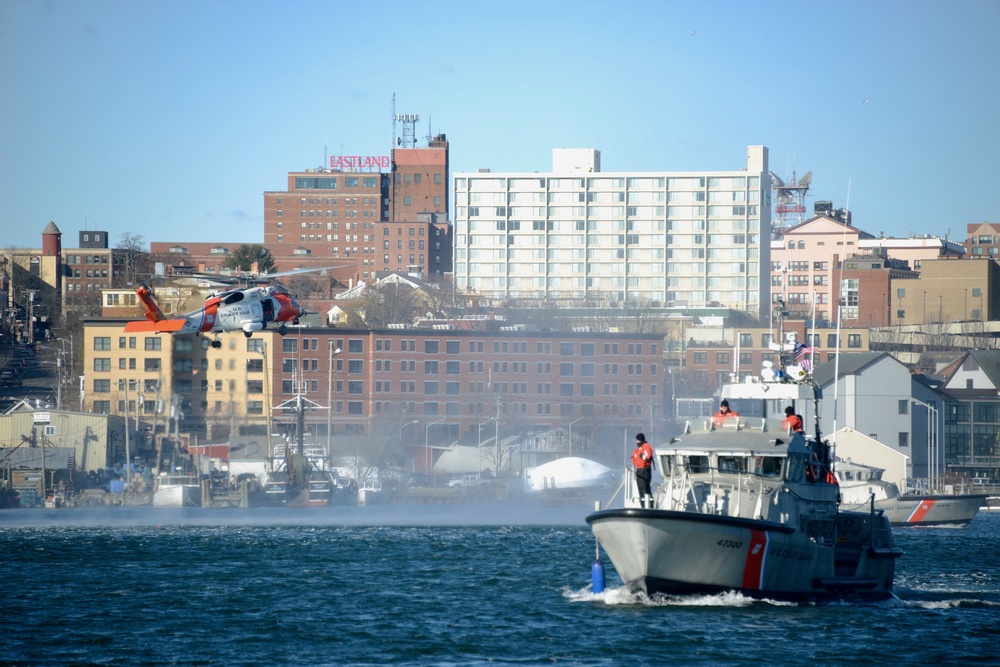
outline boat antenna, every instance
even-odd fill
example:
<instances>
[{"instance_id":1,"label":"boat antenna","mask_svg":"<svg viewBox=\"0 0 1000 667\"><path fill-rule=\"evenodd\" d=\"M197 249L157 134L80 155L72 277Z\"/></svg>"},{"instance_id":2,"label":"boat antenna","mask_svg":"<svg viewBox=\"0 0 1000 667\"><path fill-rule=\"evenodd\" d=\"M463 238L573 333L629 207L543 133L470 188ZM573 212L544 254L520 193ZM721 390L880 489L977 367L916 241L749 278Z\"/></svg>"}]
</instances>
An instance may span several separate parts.
<instances>
[{"instance_id":1,"label":"boat antenna","mask_svg":"<svg viewBox=\"0 0 1000 667\"><path fill-rule=\"evenodd\" d=\"M840 261L838 286L836 337L836 352L834 370L833 432L833 458L836 458L837 422L839 390L839 367L841 344L841 328L843 301L842 293L843 287L843 277L845 258L841 256ZM843 226L841 248L846 249L846 235L848 224L842 221ZM846 207L849 212L851 186L851 180L849 176Z\"/></svg>"}]
</instances>

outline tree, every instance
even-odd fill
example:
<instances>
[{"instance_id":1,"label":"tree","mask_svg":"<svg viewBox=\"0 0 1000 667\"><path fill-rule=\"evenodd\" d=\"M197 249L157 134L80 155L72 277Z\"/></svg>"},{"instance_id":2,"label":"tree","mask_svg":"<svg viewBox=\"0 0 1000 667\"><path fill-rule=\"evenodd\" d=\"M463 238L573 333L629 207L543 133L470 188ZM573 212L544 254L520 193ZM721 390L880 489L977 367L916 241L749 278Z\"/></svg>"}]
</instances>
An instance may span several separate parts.
<instances>
[{"instance_id":1,"label":"tree","mask_svg":"<svg viewBox=\"0 0 1000 667\"><path fill-rule=\"evenodd\" d=\"M357 326L358 322L352 320L352 316L361 321L366 328L384 328L390 324L405 323L412 322L415 314L420 310L422 303L417 291L408 285L396 283L387 283L367 287L359 298L351 304L352 308L345 308L348 312L348 326Z\"/></svg>"},{"instance_id":2,"label":"tree","mask_svg":"<svg viewBox=\"0 0 1000 667\"><path fill-rule=\"evenodd\" d=\"M116 246L124 260L124 275L125 285L131 285L135 283L138 275L151 275L150 253L144 248L144 239L142 235L125 232L121 236ZM120 287L117 282L113 280L113 286Z\"/></svg>"},{"instance_id":3,"label":"tree","mask_svg":"<svg viewBox=\"0 0 1000 667\"><path fill-rule=\"evenodd\" d=\"M223 267L227 269L245 272L268 273L274 269L274 261L270 251L261 244L240 244L234 248L232 252L223 263Z\"/></svg>"}]
</instances>

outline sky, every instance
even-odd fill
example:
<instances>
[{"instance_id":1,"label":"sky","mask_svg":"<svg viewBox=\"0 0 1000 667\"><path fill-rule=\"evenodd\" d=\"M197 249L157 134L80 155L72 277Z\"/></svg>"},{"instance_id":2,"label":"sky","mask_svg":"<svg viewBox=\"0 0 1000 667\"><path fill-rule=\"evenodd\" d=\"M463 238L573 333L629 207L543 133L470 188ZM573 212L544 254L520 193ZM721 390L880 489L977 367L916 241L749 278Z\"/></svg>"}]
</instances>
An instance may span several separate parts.
<instances>
[{"instance_id":1,"label":"sky","mask_svg":"<svg viewBox=\"0 0 1000 667\"><path fill-rule=\"evenodd\" d=\"M995 190L1000 156L1000 3L993 0L876 0L821 2L511 0L505 2L384 0L378 3L298 0L2 0L0 15L0 247L41 247L41 231L53 220L63 233L63 248L76 247L80 230L107 230L113 247L125 233L141 235L145 242L263 242L263 192L286 190L288 172L318 167L328 155L389 155L393 134L392 111L420 115L416 136L447 134L452 171L550 171L552 147L600 149L603 171L739 170L746 167L746 146L768 146L771 171L786 181L813 172L806 206L824 199L851 210L855 227L886 236L939 235L963 241L969 223L1000 220Z\"/></svg>"}]
</instances>

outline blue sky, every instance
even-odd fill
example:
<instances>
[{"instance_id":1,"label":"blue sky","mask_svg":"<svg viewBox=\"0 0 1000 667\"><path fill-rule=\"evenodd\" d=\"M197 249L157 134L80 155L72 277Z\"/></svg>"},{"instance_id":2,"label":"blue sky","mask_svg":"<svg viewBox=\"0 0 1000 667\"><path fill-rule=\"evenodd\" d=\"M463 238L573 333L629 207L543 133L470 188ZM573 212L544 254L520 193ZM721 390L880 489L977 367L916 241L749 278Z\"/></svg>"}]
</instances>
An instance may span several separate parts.
<instances>
[{"instance_id":1,"label":"blue sky","mask_svg":"<svg viewBox=\"0 0 1000 667\"><path fill-rule=\"evenodd\" d=\"M51 219L63 230L63 247L73 247L82 228L108 230L113 246L125 231L152 241L262 241L263 191L285 189L287 172L320 166L325 154L386 155L392 142L391 96L399 113L421 114L416 135L445 133L451 145L452 171L549 171L553 146L599 148L604 171L730 170L746 167L746 145L763 144L770 149L771 170L783 178L814 172L807 206L820 199L851 207L855 225L877 235L946 234L963 241L968 223L1000 220L995 192L1000 156L1000 2L985 0L789 2L556 1L504 2L383 0L379 3L228 0L3 0L0 14L0 247L38 247L41 231Z\"/></svg>"}]
</instances>

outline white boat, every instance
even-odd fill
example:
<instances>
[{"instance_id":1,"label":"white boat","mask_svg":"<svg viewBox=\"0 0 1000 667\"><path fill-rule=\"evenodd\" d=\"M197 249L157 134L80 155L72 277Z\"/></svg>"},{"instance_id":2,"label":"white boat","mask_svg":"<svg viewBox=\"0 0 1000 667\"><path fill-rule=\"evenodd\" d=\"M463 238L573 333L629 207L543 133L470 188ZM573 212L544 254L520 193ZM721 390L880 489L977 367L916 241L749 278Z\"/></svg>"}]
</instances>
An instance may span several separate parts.
<instances>
[{"instance_id":1,"label":"white boat","mask_svg":"<svg viewBox=\"0 0 1000 667\"><path fill-rule=\"evenodd\" d=\"M630 475L624 508L597 511L586 518L594 533L627 588L651 595L736 591L752 597L791 600L815 600L849 598L882 599L891 597L896 559L902 552L895 547L888 518L871 508L866 511L842 511L838 506L839 489L830 472L829 446L798 434L788 436L777 421L736 417L715 429L710 418L691 422L682 437L655 449L655 460L665 480L656 490L652 508L643 508Z\"/></svg>"},{"instance_id":2,"label":"white boat","mask_svg":"<svg viewBox=\"0 0 1000 667\"><path fill-rule=\"evenodd\" d=\"M901 494L897 485L882 479L884 470L852 461L837 459L835 466L835 471L840 487L842 499L842 508L849 509L865 508L874 499L875 508L884 512L891 525L917 527L937 526L966 527L986 502L989 494Z\"/></svg>"},{"instance_id":3,"label":"white boat","mask_svg":"<svg viewBox=\"0 0 1000 667\"><path fill-rule=\"evenodd\" d=\"M558 493L564 491L576 491L585 489L602 488L610 486L618 478L614 470L592 460L578 457L565 457L525 470L525 482L528 493Z\"/></svg>"},{"instance_id":4,"label":"white boat","mask_svg":"<svg viewBox=\"0 0 1000 667\"><path fill-rule=\"evenodd\" d=\"M385 494L381 482L375 481L367 481L358 488L357 499L357 504L363 506L368 505L383 504L386 500Z\"/></svg>"},{"instance_id":5,"label":"white boat","mask_svg":"<svg viewBox=\"0 0 1000 667\"><path fill-rule=\"evenodd\" d=\"M155 479L155 486L153 496L153 506L162 507L200 507L202 503L202 492L200 476L195 475L162 474Z\"/></svg>"}]
</instances>

